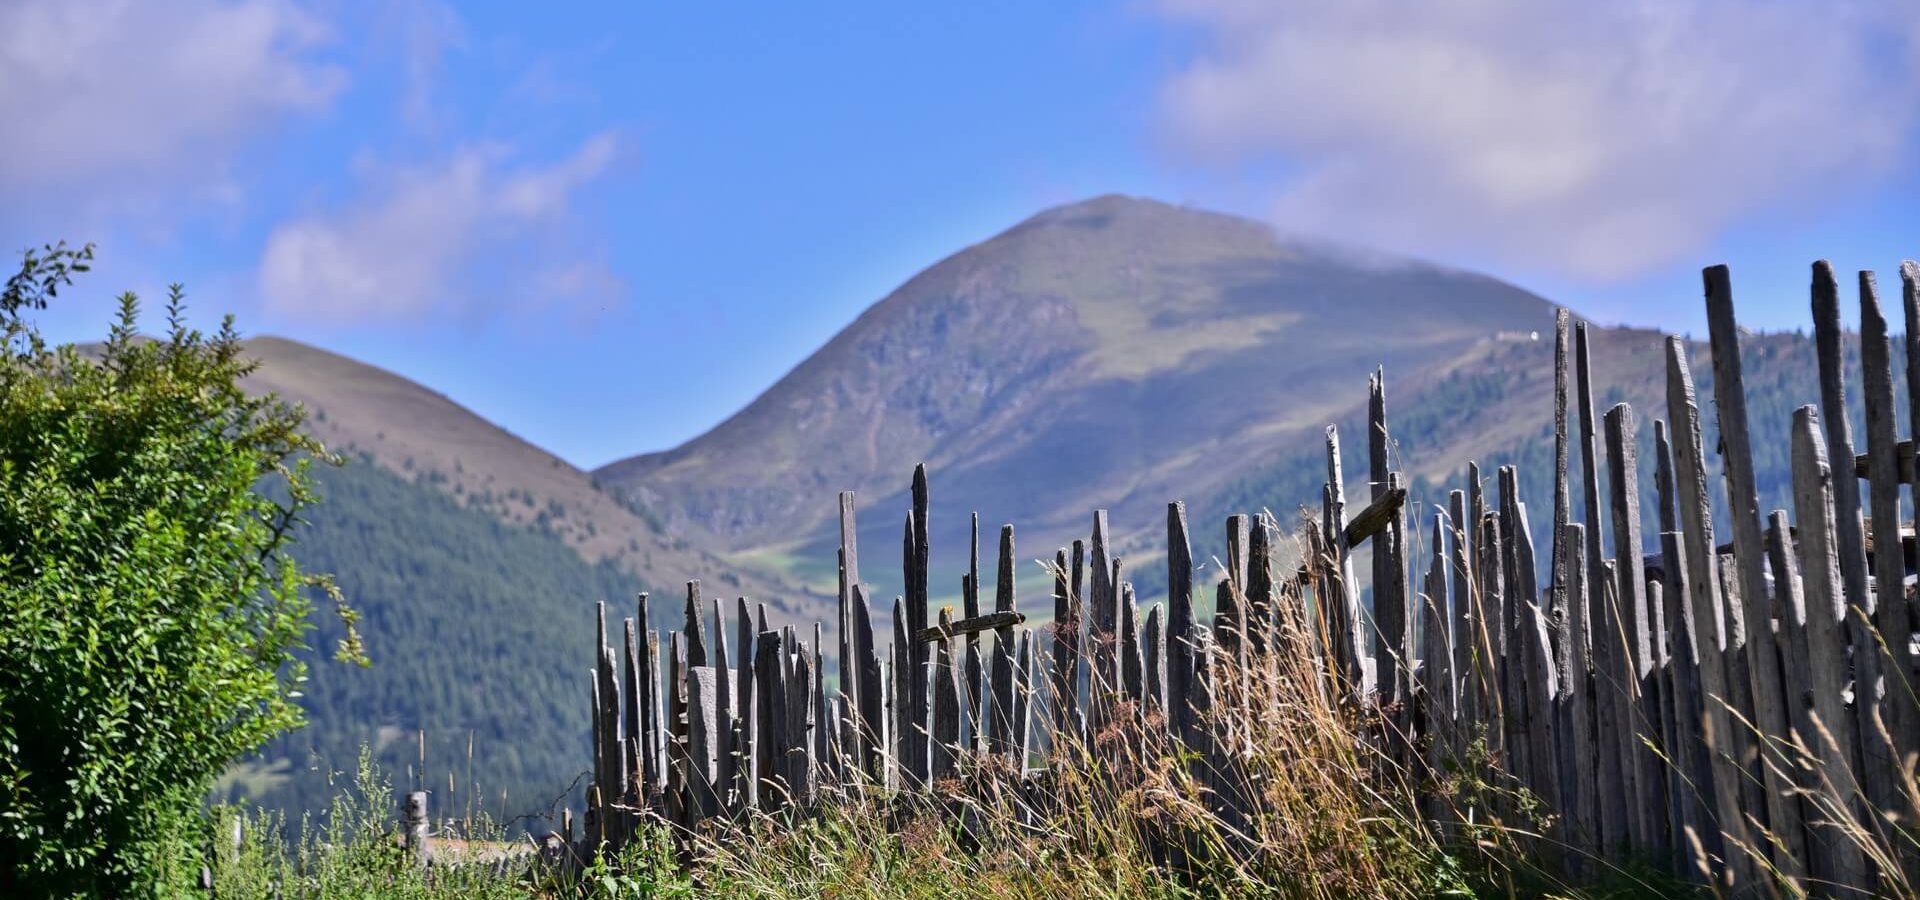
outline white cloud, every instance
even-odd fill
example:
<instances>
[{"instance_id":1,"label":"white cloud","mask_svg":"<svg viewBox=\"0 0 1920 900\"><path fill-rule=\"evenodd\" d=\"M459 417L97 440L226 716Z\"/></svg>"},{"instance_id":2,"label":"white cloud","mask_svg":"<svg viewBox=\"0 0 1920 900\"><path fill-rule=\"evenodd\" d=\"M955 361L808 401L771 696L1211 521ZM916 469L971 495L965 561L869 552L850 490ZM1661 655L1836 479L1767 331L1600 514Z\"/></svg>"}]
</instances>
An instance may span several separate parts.
<instances>
[{"instance_id":1,"label":"white cloud","mask_svg":"<svg viewBox=\"0 0 1920 900\"><path fill-rule=\"evenodd\" d=\"M439 166L368 172L362 198L348 207L280 225L269 236L257 277L267 309L289 318L335 324L419 320L431 314L474 315L507 306L530 310L560 303L599 304L621 288L617 279L566 241L577 193L608 170L618 148L614 136L604 133L589 140L572 155L550 165L513 167L512 153L499 146L464 147Z\"/></svg>"},{"instance_id":2,"label":"white cloud","mask_svg":"<svg viewBox=\"0 0 1920 900\"><path fill-rule=\"evenodd\" d=\"M333 38L325 22L286 2L219 2L211 0L154 3L125 0L24 0L0 4L0 120L7 123L6 139L0 142L0 193L61 190L83 182L96 188L164 182L213 195L230 190L222 166L240 146L286 117L326 110L345 84L345 72L316 56Z\"/></svg>"},{"instance_id":3,"label":"white cloud","mask_svg":"<svg viewBox=\"0 0 1920 900\"><path fill-rule=\"evenodd\" d=\"M1920 19L1897 0L1835 4L1732 0L1342 0L1272 3L1255 0L1169 0L1167 14L1200 27L1202 51L1163 86L1163 111L1180 147L1211 163L1279 160L1292 174L1274 202L1275 218L1288 229L1431 255L1473 255L1546 272L1602 281L1631 277L1696 255L1743 217L1811 210L1824 200L1871 187L1911 161L1920 111Z\"/></svg>"}]
</instances>

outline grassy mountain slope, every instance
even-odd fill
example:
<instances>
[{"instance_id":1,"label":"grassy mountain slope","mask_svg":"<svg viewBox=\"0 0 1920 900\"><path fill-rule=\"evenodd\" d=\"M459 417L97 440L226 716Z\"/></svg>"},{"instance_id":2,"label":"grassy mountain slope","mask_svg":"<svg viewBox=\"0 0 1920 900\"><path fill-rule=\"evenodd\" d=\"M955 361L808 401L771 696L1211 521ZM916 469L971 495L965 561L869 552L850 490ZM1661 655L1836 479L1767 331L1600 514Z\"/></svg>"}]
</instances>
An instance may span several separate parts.
<instances>
[{"instance_id":1,"label":"grassy mountain slope","mask_svg":"<svg viewBox=\"0 0 1920 900\"><path fill-rule=\"evenodd\" d=\"M248 352L263 363L248 385L306 405L311 415L310 430L334 451L363 456L377 466L440 490L462 505L510 523L549 533L590 562L606 561L657 585L675 585L700 578L712 593L742 593L766 601L783 615L796 604L795 589L750 568L724 561L665 532L656 516L601 489L590 475L480 417L441 394L393 373L314 347L281 338L263 337L247 341Z\"/></svg>"},{"instance_id":2,"label":"grassy mountain slope","mask_svg":"<svg viewBox=\"0 0 1920 900\"><path fill-rule=\"evenodd\" d=\"M635 591L652 588L660 626L677 620L682 582L698 577L715 596L740 593L764 600L779 618L808 605L801 593L670 537L644 511L602 492L590 476L419 384L357 361L285 339L255 338L246 347L263 364L246 386L306 405L311 431L350 462L318 473L325 499L300 534L296 555L314 570L332 572L357 610L373 667L361 671L312 655L312 681L303 699L311 724L234 771L225 792L298 811L324 802L329 771L350 769L362 745L373 746L390 771L402 773L419 757L419 735L425 731L427 766L443 794L447 772L455 773L459 804L439 808L465 808L467 740L474 739L473 769L490 808L498 812L503 789L514 813L547 802L589 758L585 695L594 601L607 601L617 616L631 616ZM325 651L337 636L324 629L311 644Z\"/></svg>"},{"instance_id":3,"label":"grassy mountain slope","mask_svg":"<svg viewBox=\"0 0 1920 900\"><path fill-rule=\"evenodd\" d=\"M932 466L936 585L956 592L968 511L982 510L988 523L1020 522L1023 559L1044 554L1083 529L1092 507L1111 508L1117 528L1152 532L1171 497L1201 498L1222 489L1363 399L1364 374L1379 362L1419 373L1440 367L1509 330L1541 327L1551 316L1545 300L1484 276L1280 240L1267 227L1238 218L1110 195L1048 211L936 264L881 301L741 412L681 448L613 463L595 474L683 529L738 557L786 563L819 586L831 584L833 493L846 487L861 493L863 575L885 591L910 468L922 459Z\"/></svg>"},{"instance_id":4,"label":"grassy mountain slope","mask_svg":"<svg viewBox=\"0 0 1920 900\"><path fill-rule=\"evenodd\" d=\"M1520 462L1522 488L1542 542L1551 503L1552 307L1547 301L1497 280L1413 261L1287 241L1255 221L1110 195L1048 211L932 266L886 297L739 413L681 448L615 462L596 473L603 483L663 513L670 527L729 556L778 567L825 590L834 582L834 491L859 491L863 574L883 602L900 584L894 561L910 468L923 459L932 467L935 596L957 596L969 511L981 510L989 558L999 522L1017 522L1022 592L1031 598L1049 587L1037 559L1087 533L1091 509L1108 508L1118 544L1145 595L1159 584L1165 501L1187 499L1199 561L1225 555L1220 516L1267 507L1291 519L1300 503L1316 503L1324 472L1322 428L1341 425L1350 499L1365 496L1365 402L1367 373L1384 365L1397 466L1414 475L1414 501L1445 504L1444 490L1462 486L1465 460L1478 459L1489 480L1502 463ZM1783 505L1787 497L1786 426L1794 407L1817 399L1811 341L1793 334L1749 335L1745 355L1763 504ZM1643 487L1652 490L1652 421L1666 416L1664 336L1643 329L1595 327L1591 340L1600 408L1631 400L1639 416ZM1698 342L1689 347L1706 417L1708 450L1716 446L1710 358Z\"/></svg>"}]
</instances>

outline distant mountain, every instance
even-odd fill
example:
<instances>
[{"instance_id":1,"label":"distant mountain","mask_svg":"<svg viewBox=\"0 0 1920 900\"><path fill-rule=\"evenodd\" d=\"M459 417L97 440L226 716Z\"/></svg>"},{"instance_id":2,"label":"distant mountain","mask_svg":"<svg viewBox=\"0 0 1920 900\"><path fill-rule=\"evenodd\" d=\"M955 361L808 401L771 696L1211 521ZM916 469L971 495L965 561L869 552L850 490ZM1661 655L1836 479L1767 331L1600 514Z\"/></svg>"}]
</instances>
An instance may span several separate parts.
<instances>
[{"instance_id":1,"label":"distant mountain","mask_svg":"<svg viewBox=\"0 0 1920 900\"><path fill-rule=\"evenodd\" d=\"M1254 221L1112 195L1045 212L936 264L875 305L748 406L687 445L583 473L417 383L324 351L271 337L249 343L264 366L251 385L308 405L316 434L354 462L321 474L327 495L295 552L317 568L335 572L358 608L376 667L363 671L318 661L307 703L315 723L233 774L229 790L298 809L325 795L324 767L345 768L362 742L403 777L425 730L428 781L466 792L466 735L474 735L474 779L495 811L503 788L515 813L545 803L589 760L582 689L595 599L626 615L634 590L657 589L656 628L677 622L680 584L699 577L713 596L752 595L783 619L832 623L835 492L859 491L863 571L882 614L899 583L896 553L912 465L932 466L935 598L957 596L969 512L980 510L988 555L999 523L1017 523L1023 609L1043 615L1047 579L1034 561L1087 532L1090 510L1106 507L1143 603L1161 597L1165 502L1187 499L1200 563L1224 553L1220 516L1266 508L1288 521L1324 481L1323 427L1340 426L1351 498L1365 496L1365 379L1383 365L1396 466L1409 474L1417 518L1460 484L1466 459L1479 460L1489 481L1498 465L1517 462L1537 541L1543 541L1551 502L1552 305L1491 277L1283 238ZM1742 343L1763 508L1787 502L1786 426L1793 408L1818 398L1811 342L1795 334L1753 334ZM1599 402L1633 402L1640 422L1642 490L1652 490L1652 420L1665 417L1663 336L1649 330L1595 327L1591 335ZM1702 400L1712 396L1711 364L1703 345L1690 345ZM1705 434L1720 509L1714 415Z\"/></svg>"},{"instance_id":2,"label":"distant mountain","mask_svg":"<svg viewBox=\"0 0 1920 900\"><path fill-rule=\"evenodd\" d=\"M585 670L591 659L595 602L607 602L612 626L635 613L635 592L655 591L655 628L680 622L683 583L697 577L714 596L752 595L785 620L814 604L792 589L665 535L646 512L603 493L588 475L419 384L371 366L286 339L256 337L245 349L262 364L246 386L306 405L311 431L348 460L343 467L316 467L322 500L296 535L294 555L313 571L331 572L358 613L372 667L361 669L328 659L339 630L321 597L303 699L310 723L233 770L219 793L293 811L324 809L332 773L351 770L364 745L396 779L419 778L420 758L445 810L464 810L470 798L500 813L503 793L510 815L545 806L589 759ZM468 740L479 796L469 795Z\"/></svg>"},{"instance_id":3,"label":"distant mountain","mask_svg":"<svg viewBox=\"0 0 1920 900\"><path fill-rule=\"evenodd\" d=\"M331 448L450 495L458 504L502 520L550 534L590 562L607 561L653 584L676 587L691 579L700 579L719 595L744 594L768 601L784 614L796 607L795 588L667 535L657 514L603 490L592 476L477 415L443 395L394 373L285 338L262 337L247 340L247 352L262 364L247 387L303 404L310 413L309 430Z\"/></svg>"},{"instance_id":4,"label":"distant mountain","mask_svg":"<svg viewBox=\"0 0 1920 900\"><path fill-rule=\"evenodd\" d=\"M988 549L1000 522L1017 522L1020 559L1043 558L1088 530L1090 510L1106 508L1146 600L1158 585L1165 502L1185 498L1196 529L1195 559L1225 556L1220 515L1268 508L1290 520L1299 504L1316 505L1324 476L1323 428L1341 425L1350 497L1365 497L1365 379L1384 365L1395 465L1415 478L1414 503L1443 503L1473 458L1491 480L1496 466L1515 461L1542 541L1550 498L1553 304L1501 280L1403 258L1284 238L1258 222L1141 199L1105 196L1044 212L935 264L880 301L745 408L678 449L620 460L595 472L600 481L661 514L668 530L735 558L775 565L827 592L833 585L835 491L858 491L864 575L883 601L900 583L893 567L912 465L925 460L932 472L935 595L957 596L969 512L980 511ZM1817 399L1811 345L1795 335L1753 335L1745 345L1755 428L1783 439L1761 444L1763 502L1785 502L1785 430L1792 407ZM1595 327L1591 333L1600 407L1630 399L1639 413L1643 459L1652 460L1652 419L1665 417L1663 336L1649 330ZM1713 382L1704 346L1691 346L1703 401ZM1023 593L1048 589L1041 567L1022 562ZM1653 465L1639 471L1650 488Z\"/></svg>"},{"instance_id":5,"label":"distant mountain","mask_svg":"<svg viewBox=\"0 0 1920 900\"><path fill-rule=\"evenodd\" d=\"M934 265L879 302L744 409L681 448L615 462L594 474L664 517L669 530L742 558L804 561L794 570L825 588L833 578L828 524L838 489L860 492L866 552L884 554L899 530L907 475L919 460L931 464L937 549L962 539L968 512L978 508L988 526L1015 521L1039 540L1021 543L1023 558L1040 557L1085 528L1090 509L1110 507L1117 527L1152 533L1169 498L1206 499L1287 452L1364 401L1365 372L1386 361L1390 382L1403 384L1551 325L1550 303L1492 278L1415 261L1288 240L1249 220L1128 197L1106 196L1045 212ZM955 571L936 574L951 593L958 586Z\"/></svg>"}]
</instances>

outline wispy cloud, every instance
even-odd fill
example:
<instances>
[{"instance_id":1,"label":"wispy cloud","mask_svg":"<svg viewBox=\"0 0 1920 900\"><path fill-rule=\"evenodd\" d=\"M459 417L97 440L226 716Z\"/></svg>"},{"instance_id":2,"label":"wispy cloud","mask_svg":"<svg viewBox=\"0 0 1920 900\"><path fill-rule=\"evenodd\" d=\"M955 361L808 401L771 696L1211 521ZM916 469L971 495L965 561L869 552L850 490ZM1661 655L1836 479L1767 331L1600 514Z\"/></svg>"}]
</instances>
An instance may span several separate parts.
<instances>
[{"instance_id":1,"label":"wispy cloud","mask_svg":"<svg viewBox=\"0 0 1920 900\"><path fill-rule=\"evenodd\" d=\"M165 182L172 191L221 191L225 164L240 147L289 117L326 110L347 82L345 72L319 55L334 37L327 23L289 3L198 0L153 4L126 0L20 0L0 5L0 121L7 122L7 138L0 142L0 194L63 193L84 183L93 195Z\"/></svg>"},{"instance_id":2,"label":"wispy cloud","mask_svg":"<svg viewBox=\"0 0 1920 900\"><path fill-rule=\"evenodd\" d=\"M1207 162L1277 161L1294 174L1272 203L1279 223L1304 232L1434 255L1472 254L1552 273L1600 281L1628 278L1695 255L1745 216L1807 209L1825 197L1871 187L1913 161L1920 111L1920 21L1903 2L1810 3L1666 0L1596 3L1572 0L1350 0L1274 3L1251 0L1168 0L1166 13L1199 27L1203 50L1163 87L1164 113L1179 146Z\"/></svg>"},{"instance_id":3,"label":"wispy cloud","mask_svg":"<svg viewBox=\"0 0 1920 900\"><path fill-rule=\"evenodd\" d=\"M258 274L258 286L269 310L291 319L330 324L419 321L431 315L472 316L506 308L525 310L588 306L619 300L620 280L567 241L578 193L605 173L615 159L619 144L611 133L601 133L563 159L544 165L516 165L511 149L496 145L463 147L435 166L390 168L372 167L363 176L360 197L344 207L282 224L268 238Z\"/></svg>"}]
</instances>

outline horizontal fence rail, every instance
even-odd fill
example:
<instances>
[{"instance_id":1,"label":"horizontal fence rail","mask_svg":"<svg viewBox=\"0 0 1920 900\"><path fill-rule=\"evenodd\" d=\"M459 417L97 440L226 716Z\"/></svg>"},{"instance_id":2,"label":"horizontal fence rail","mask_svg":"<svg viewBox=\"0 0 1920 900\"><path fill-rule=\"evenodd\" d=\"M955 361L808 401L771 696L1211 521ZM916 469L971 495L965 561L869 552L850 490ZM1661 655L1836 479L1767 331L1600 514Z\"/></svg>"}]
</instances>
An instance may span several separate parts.
<instances>
[{"instance_id":1,"label":"horizontal fence rail","mask_svg":"<svg viewBox=\"0 0 1920 900\"><path fill-rule=\"evenodd\" d=\"M1046 779L1061 740L1093 748L1089 766L1182 749L1215 780L1220 817L1248 816L1224 759L1243 730L1211 712L1245 666L1271 652L1304 653L1318 692L1370 722L1357 739L1377 742L1424 786L1419 814L1445 840L1469 824L1515 817L1512 795L1483 800L1443 789L1447 777L1484 756L1547 812L1533 850L1567 868L1648 859L1682 877L1745 894L1902 892L1920 883L1915 775L1920 743L1907 554L1900 490L1916 482L1913 442L1899 440L1889 330L1871 272L1859 279L1866 432L1858 451L1849 424L1838 284L1826 263L1815 264L1812 296L1821 396L1794 414L1790 433L1763 437L1791 443L1793 510L1759 509L1731 292L1724 266L1704 271L1719 447L1703 445L1703 409L1682 339L1667 339L1665 419L1623 403L1597 411L1586 327L1560 310L1555 333L1551 527L1535 539L1513 466L1494 471L1489 496L1475 464L1464 486L1411 510L1407 474L1391 466L1384 371L1370 376L1366 482L1358 497L1342 470L1339 432L1326 428L1326 484L1295 528L1265 514L1227 518L1227 565L1218 584L1196 587L1184 504L1167 506L1167 599L1142 610L1100 510L1087 538L1052 553L1051 621L1030 628L1014 591L1015 529L999 529L990 609L983 608L978 515L959 612L929 609L928 471L916 468L901 537L904 592L891 602L891 633L875 634L875 603L862 582L852 493L839 495L839 602L831 633L838 686L826 689L823 628L769 627L764 608L703 598L699 582L687 583L683 629L652 633L645 594L622 630L610 632L603 603L592 677L593 775L578 859L621 846L646 820L687 828L756 811L797 816L854 792L933 793L942 782L990 770L1016 786ZM1727 490L1730 544L1716 544L1707 455L1717 453ZM1902 267L1908 336L1920 335L1920 269ZM1657 510L1643 510L1639 471L1652 467ZM1275 570L1282 539L1300 548L1292 571ZM1195 591L1213 590L1213 621L1197 620ZM1099 739L1121 721L1134 747L1115 748ZM1908 354L1905 379L1920 387L1920 353ZM1654 459L1639 459L1640 435L1652 429ZM1591 521L1569 521L1576 489ZM1909 433L1920 433L1920 401L1907 411Z\"/></svg>"}]
</instances>

